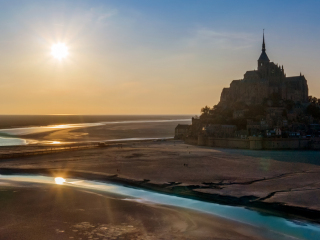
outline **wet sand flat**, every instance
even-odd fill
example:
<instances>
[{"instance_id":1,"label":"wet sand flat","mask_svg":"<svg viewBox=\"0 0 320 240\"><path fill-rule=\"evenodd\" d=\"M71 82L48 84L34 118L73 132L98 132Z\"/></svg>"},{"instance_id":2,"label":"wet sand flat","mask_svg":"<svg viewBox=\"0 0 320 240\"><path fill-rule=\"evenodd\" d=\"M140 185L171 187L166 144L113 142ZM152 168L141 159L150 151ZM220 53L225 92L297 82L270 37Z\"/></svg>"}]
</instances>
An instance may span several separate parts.
<instances>
[{"instance_id":1,"label":"wet sand flat","mask_svg":"<svg viewBox=\"0 0 320 240\"><path fill-rule=\"evenodd\" d=\"M97 179L111 181L120 181L151 188L176 194L202 194L206 197L214 196L214 202L218 197L226 199L234 198L240 206L243 202L252 204L258 203L297 207L318 212L320 208L318 201L320 197L319 185L320 173L320 167L314 164L306 163L306 158L300 163L298 157L307 154L313 154L313 158L318 158L320 152L292 151L284 155L282 151L269 153L271 152L252 151L249 155L241 150L211 148L188 145L174 141L130 143L118 145L114 144L103 148L56 153L48 155L11 159L1 159L0 164L0 169L9 169L40 170L53 175L90 177L90 179ZM314 221L319 221L319 213L311 217Z\"/></svg>"},{"instance_id":2,"label":"wet sand flat","mask_svg":"<svg viewBox=\"0 0 320 240\"><path fill-rule=\"evenodd\" d=\"M89 190L77 189L60 185L52 185L32 183L20 183L1 180L0 185L0 231L1 239L8 239L12 240L21 239L101 239L148 239L152 240L163 239L240 239L266 239L261 236L264 230L215 216L190 210L155 204L148 204L125 200L123 196Z\"/></svg>"}]
</instances>

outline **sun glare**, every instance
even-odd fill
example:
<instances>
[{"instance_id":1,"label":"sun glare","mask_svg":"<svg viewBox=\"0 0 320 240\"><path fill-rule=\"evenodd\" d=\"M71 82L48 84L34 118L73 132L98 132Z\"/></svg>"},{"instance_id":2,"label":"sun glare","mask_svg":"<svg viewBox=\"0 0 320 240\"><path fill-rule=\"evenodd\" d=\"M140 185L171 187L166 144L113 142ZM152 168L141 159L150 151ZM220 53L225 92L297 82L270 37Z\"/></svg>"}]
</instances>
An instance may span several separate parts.
<instances>
[{"instance_id":1,"label":"sun glare","mask_svg":"<svg viewBox=\"0 0 320 240\"><path fill-rule=\"evenodd\" d=\"M64 178L60 177L56 177L55 179L55 183L61 185L65 182L66 182Z\"/></svg>"},{"instance_id":2,"label":"sun glare","mask_svg":"<svg viewBox=\"0 0 320 240\"><path fill-rule=\"evenodd\" d=\"M51 54L52 54L54 58L56 58L60 60L67 57L69 53L68 48L64 43L59 43L52 45L51 50Z\"/></svg>"}]
</instances>

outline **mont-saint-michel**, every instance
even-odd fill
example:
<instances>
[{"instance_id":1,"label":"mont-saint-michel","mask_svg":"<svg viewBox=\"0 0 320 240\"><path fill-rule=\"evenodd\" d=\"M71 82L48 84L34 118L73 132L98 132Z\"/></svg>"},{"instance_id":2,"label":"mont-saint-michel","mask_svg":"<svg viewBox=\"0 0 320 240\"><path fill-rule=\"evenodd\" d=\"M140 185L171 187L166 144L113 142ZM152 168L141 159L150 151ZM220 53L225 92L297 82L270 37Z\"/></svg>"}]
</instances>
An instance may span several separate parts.
<instances>
[{"instance_id":1,"label":"mont-saint-michel","mask_svg":"<svg viewBox=\"0 0 320 240\"><path fill-rule=\"evenodd\" d=\"M119 0L30 0L26 1L1 1L0 14L0 240L106 240L320 240L320 100L309 95L319 96L320 86L317 80L319 75L320 1L249 1L139 0L135 1Z\"/></svg>"},{"instance_id":2,"label":"mont-saint-michel","mask_svg":"<svg viewBox=\"0 0 320 240\"><path fill-rule=\"evenodd\" d=\"M319 149L320 147L318 138L320 127L319 123L320 115L319 103L318 99L308 95L308 85L305 76L301 73L296 76L287 76L283 66L270 61L266 51L265 37L263 33L262 50L257 62L257 69L246 71L243 78L238 80L233 80L228 88L223 88L221 93L220 102L212 108L206 106L201 109L201 117L192 117L192 125L178 125L175 130L175 139L183 139L188 143L211 146L250 149Z\"/></svg>"},{"instance_id":3,"label":"mont-saint-michel","mask_svg":"<svg viewBox=\"0 0 320 240\"><path fill-rule=\"evenodd\" d=\"M308 97L308 88L304 76L286 77L284 68L270 62L263 43L258 69L246 73L244 79L232 81L230 88L223 89L220 102L212 108L203 107L201 117L192 119L192 126L184 123L191 123L191 116L157 115L148 116L76 115L0 116L0 142L7 144L0 147L0 214L1 238L16 240L53 239L124 239L149 240L168 239L197 240L220 239L236 240L243 239L255 240L320 239L320 185L318 180L320 176L320 151L255 151L231 148L261 149L268 148L316 148L318 99ZM185 141L172 139L176 126L176 137L181 137ZM203 147L198 145L208 145L213 147Z\"/></svg>"}]
</instances>

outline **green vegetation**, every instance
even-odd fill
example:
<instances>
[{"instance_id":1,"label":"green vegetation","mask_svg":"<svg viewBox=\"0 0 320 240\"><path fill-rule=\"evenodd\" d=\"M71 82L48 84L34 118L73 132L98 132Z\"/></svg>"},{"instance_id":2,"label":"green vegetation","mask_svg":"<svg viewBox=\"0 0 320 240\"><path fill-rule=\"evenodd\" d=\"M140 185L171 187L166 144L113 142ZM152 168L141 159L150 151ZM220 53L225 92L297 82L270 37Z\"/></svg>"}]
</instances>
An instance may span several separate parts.
<instances>
[{"instance_id":1,"label":"green vegetation","mask_svg":"<svg viewBox=\"0 0 320 240\"><path fill-rule=\"evenodd\" d=\"M320 99L319 99L315 97L309 96L308 99L310 103L306 109L306 114L310 115L314 118L316 119L320 119Z\"/></svg>"}]
</instances>

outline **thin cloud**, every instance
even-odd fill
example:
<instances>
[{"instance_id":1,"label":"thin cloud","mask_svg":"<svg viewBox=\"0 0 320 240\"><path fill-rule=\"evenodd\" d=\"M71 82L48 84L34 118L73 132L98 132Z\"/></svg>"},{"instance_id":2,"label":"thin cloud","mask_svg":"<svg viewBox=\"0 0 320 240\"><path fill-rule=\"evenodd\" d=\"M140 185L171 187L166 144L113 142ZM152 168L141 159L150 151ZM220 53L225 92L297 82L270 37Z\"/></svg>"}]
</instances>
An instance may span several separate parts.
<instances>
[{"instance_id":1,"label":"thin cloud","mask_svg":"<svg viewBox=\"0 0 320 240\"><path fill-rule=\"evenodd\" d=\"M92 8L85 14L85 17L83 18L92 23L105 24L106 22L106 21L115 16L118 14L118 10L116 9L106 9L96 8Z\"/></svg>"},{"instance_id":2,"label":"thin cloud","mask_svg":"<svg viewBox=\"0 0 320 240\"><path fill-rule=\"evenodd\" d=\"M214 30L206 28L201 28L194 31L193 36L187 41L189 46L208 46L216 48L231 49L240 49L252 47L255 42L258 41L257 36L250 33L240 32L221 32Z\"/></svg>"}]
</instances>

